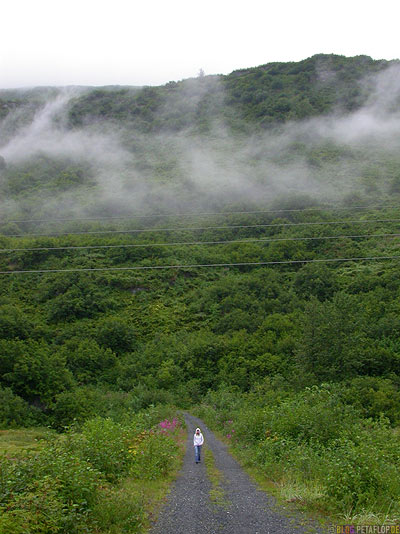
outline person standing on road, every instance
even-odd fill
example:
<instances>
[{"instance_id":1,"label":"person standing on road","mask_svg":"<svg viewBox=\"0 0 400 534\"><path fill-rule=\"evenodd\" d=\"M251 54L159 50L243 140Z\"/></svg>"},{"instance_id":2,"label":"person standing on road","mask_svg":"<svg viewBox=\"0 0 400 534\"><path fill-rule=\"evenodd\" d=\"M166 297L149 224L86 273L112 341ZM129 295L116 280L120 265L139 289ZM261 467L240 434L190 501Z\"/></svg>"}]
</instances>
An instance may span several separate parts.
<instances>
[{"instance_id":1,"label":"person standing on road","mask_svg":"<svg viewBox=\"0 0 400 534\"><path fill-rule=\"evenodd\" d=\"M201 452L201 448L204 442L204 438L200 430L200 428L196 428L195 435L194 433L194 438L195 458L196 464L200 462Z\"/></svg>"}]
</instances>

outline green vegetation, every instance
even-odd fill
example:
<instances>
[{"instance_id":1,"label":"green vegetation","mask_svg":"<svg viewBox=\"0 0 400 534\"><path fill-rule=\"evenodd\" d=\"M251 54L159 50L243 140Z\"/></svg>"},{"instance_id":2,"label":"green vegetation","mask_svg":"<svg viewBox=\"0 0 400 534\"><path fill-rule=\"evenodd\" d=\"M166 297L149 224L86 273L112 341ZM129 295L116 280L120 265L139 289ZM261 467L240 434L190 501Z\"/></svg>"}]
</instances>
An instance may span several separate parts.
<instances>
[{"instance_id":1,"label":"green vegetation","mask_svg":"<svg viewBox=\"0 0 400 534\"><path fill-rule=\"evenodd\" d=\"M72 126L79 126L105 117L119 124L128 123L137 130L146 132L164 130L178 131L190 127L202 132L207 131L216 113L234 129L247 129L249 125L263 128L292 119L301 119L329 112L340 106L344 111L352 111L362 106L367 101L368 91L357 85L360 80L371 74L378 72L397 62L375 61L367 56L349 57L320 54L296 63L272 63L252 68L235 71L227 76L209 76L178 82L171 82L162 87L130 88L109 89L105 88L90 91L78 97L72 105L69 116Z\"/></svg>"},{"instance_id":2,"label":"green vegetation","mask_svg":"<svg viewBox=\"0 0 400 534\"><path fill-rule=\"evenodd\" d=\"M388 68L397 69L398 61L376 61L363 55L352 58L320 54L297 63L273 63L234 72L226 76L205 76L155 87L133 88L129 87L81 88L70 91L46 88L29 91L0 91L0 147L5 146L4 160L0 160L0 195L3 217L9 221L104 216L130 216L133 212L163 214L178 211L222 211L229 206L241 208L263 198L257 207L269 205L278 197L282 206L286 198L313 192L316 200L332 198L355 205L400 195L399 151L389 118L397 109L396 75L388 75ZM1 233L8 235L24 233L26 225L11 222L2 226ZM369 113L368 120L353 115L366 109ZM66 230L54 224L50 231ZM36 225L36 231L44 230L43 225Z\"/></svg>"},{"instance_id":3,"label":"green vegetation","mask_svg":"<svg viewBox=\"0 0 400 534\"><path fill-rule=\"evenodd\" d=\"M375 76L398 62L319 55L298 63L264 65L219 77L202 77L153 88L81 88L61 106L62 92L56 89L0 92L1 147L0 170L0 296L0 428L6 432L1 480L1 532L86 532L140 531L146 524L147 505L164 491L177 466L179 437L153 429L164 418L172 419L171 404L186 409L200 404L203 417L228 436L241 460L279 489L281 496L338 519L399 520L400 339L398 253L400 154L394 127L397 91L379 103ZM57 436L36 446L24 429L49 427ZM370 122L378 121L379 131L357 127L354 113L372 106ZM28 441L23 447L13 444L13 431ZM382 135L389 116L392 130ZM20 457L20 448L34 449ZM220 267L188 267L216 264Z\"/></svg>"},{"instance_id":4,"label":"green vegetation","mask_svg":"<svg viewBox=\"0 0 400 534\"><path fill-rule=\"evenodd\" d=\"M223 479L223 475L221 471L215 466L215 460L213 454L211 450L205 446L204 449L205 449L203 453L204 461L207 470L207 474L212 486L209 493L211 502L217 506L224 507L228 507L230 503L227 499L224 489L222 486Z\"/></svg>"},{"instance_id":5,"label":"green vegetation","mask_svg":"<svg viewBox=\"0 0 400 534\"><path fill-rule=\"evenodd\" d=\"M345 519L352 523L392 523L398 520L400 512L399 505L400 487L397 474L400 455L400 443L388 420L381 414L379 418L365 418L363 412L345 401L349 390L360 402L363 395L350 384L340 383L309 387L299 392L294 392L280 380L271 380L249 393L241 393L235 388L224 388L208 394L198 413L223 434L234 452L258 479L262 475L272 482L272 491L278 496L320 516L333 518L339 522ZM358 379L358 386L362 385L363 380Z\"/></svg>"},{"instance_id":6,"label":"green vegetation","mask_svg":"<svg viewBox=\"0 0 400 534\"><path fill-rule=\"evenodd\" d=\"M5 453L9 458L24 451L28 451L42 447L46 442L54 436L54 432L47 428L43 428L37 427L38 428L26 429L0 430L0 454Z\"/></svg>"},{"instance_id":7,"label":"green vegetation","mask_svg":"<svg viewBox=\"0 0 400 534\"><path fill-rule=\"evenodd\" d=\"M130 415L153 404L175 403L187 408L206 399L202 415L219 429L230 419L235 433L230 436L241 459L273 481L286 498L339 519L372 516L376 521L397 520L399 436L394 430L400 423L398 294L400 290L397 260L386 261L276 265L272 266L113 272L4 275L1 280L4 305L0 323L2 330L2 394L9 400L1 405L3 425L46 424L60 430L77 421L86 430L84 457L112 483L121 475L112 468L125 469L123 459L114 459L108 446L105 459L96 452L103 438L107 440L107 425L91 418L101 414L122 425L129 424ZM246 229L224 230L226 239L237 237L247 241L240 245L175 247L132 249L90 250L28 252L29 263L20 250L11 261L4 255L2 269L98 266L119 267L189 263L221 263L241 261L265 261L396 255L397 241L372 237L256 243L246 240ZM256 222L304 222L342 220L340 227L267 227L259 231L259 238L289 239L295 237L346 234L346 220L377 220L368 226L369 235L395 232L395 222L377 222L395 218L395 208L371 209L367 214L304 210L276 220L269 214L255 216ZM93 238L69 235L65 237L24 238L24 244L77 244ZM143 238L114 236L106 243L162 242L163 236L156 232ZM126 464L139 479L147 473L147 463L138 469ZM13 248L16 238L2 237L7 248ZM218 240L217 230L208 230L207 240ZM162 455L150 446L148 460ZM74 437L73 451L83 447ZM93 428L94 447L87 441Z\"/></svg>"},{"instance_id":8,"label":"green vegetation","mask_svg":"<svg viewBox=\"0 0 400 534\"><path fill-rule=\"evenodd\" d=\"M159 421L167 414L173 415L173 408L163 407L131 415L129 424L118 423L109 418L99 417L87 420L79 430L72 428L59 437L55 437L35 451L21 454L9 459L5 456L1 457L0 484L0 530L1 534L33 532L81 533L91 531L101 533L143 532L148 525L149 518L162 498L181 464L182 457L180 423L179 419Z\"/></svg>"}]
</instances>

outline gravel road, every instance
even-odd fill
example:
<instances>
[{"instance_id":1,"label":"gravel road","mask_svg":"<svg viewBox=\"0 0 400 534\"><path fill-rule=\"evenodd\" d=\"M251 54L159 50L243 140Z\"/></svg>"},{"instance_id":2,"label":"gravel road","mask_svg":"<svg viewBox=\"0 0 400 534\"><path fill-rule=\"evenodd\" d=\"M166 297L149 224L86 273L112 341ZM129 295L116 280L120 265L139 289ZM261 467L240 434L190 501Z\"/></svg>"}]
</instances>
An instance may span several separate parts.
<instances>
[{"instance_id":1,"label":"gravel road","mask_svg":"<svg viewBox=\"0 0 400 534\"><path fill-rule=\"evenodd\" d=\"M299 513L294 514L277 505L273 498L257 488L244 471L228 452L226 446L219 440L213 434L200 419L185 414L188 431L187 449L182 470L156 522L151 530L151 534L266 534L298 534L325 533L326 531L318 525L309 521ZM224 498L216 501L211 498L213 487L208 477L203 460L209 449L215 460L215 466L222 474L221 486ZM205 441L202 461L197 465L194 460L193 435L197 425L201 428Z\"/></svg>"}]
</instances>

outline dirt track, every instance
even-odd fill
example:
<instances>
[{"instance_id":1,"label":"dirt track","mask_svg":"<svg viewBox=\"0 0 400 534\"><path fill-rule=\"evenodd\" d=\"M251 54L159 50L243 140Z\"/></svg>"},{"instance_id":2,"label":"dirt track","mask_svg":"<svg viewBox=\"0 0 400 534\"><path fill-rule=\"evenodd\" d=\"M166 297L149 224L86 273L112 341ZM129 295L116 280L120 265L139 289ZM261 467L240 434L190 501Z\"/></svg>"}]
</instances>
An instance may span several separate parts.
<instances>
[{"instance_id":1,"label":"dirt track","mask_svg":"<svg viewBox=\"0 0 400 534\"><path fill-rule=\"evenodd\" d=\"M187 449L182 470L156 523L151 530L152 534L254 534L309 534L313 532L320 534L326 531L319 526L307 520L298 513L290 516L288 511L277 505L273 498L257 488L244 471L228 452L226 447L206 426L201 420L189 415L185 415L188 431ZM205 439L204 456L210 450L214 457L216 467L222 475L220 488L224 499L212 499L213 487L207 475L207 471L203 461L199 465L194 462L193 433L198 425L201 429Z\"/></svg>"}]
</instances>

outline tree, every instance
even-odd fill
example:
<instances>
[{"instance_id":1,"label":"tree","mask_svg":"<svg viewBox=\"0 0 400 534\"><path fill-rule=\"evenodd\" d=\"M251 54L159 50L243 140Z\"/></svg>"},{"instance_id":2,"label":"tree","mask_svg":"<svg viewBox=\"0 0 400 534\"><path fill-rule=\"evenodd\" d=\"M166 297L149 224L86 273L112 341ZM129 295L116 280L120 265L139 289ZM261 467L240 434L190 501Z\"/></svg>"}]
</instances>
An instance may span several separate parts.
<instances>
[{"instance_id":1,"label":"tree","mask_svg":"<svg viewBox=\"0 0 400 534\"><path fill-rule=\"evenodd\" d=\"M0 338L4 338L11 339L15 338L24 339L31 336L32 328L32 324L21 310L15 306L5 305L0 308Z\"/></svg>"},{"instance_id":2,"label":"tree","mask_svg":"<svg viewBox=\"0 0 400 534\"><path fill-rule=\"evenodd\" d=\"M47 403L58 393L70 388L75 384L71 373L66 367L66 362L64 357L58 353L54 353L46 343L30 340L25 341L17 340L0 340L0 381L6 386L11 387L14 393L31 402L36 401Z\"/></svg>"},{"instance_id":3,"label":"tree","mask_svg":"<svg viewBox=\"0 0 400 534\"><path fill-rule=\"evenodd\" d=\"M332 297L336 287L336 281L334 272L330 268L323 264L306 264L296 273L293 286L300 298L307 299L313 296L317 297L321 302L326 299Z\"/></svg>"},{"instance_id":4,"label":"tree","mask_svg":"<svg viewBox=\"0 0 400 534\"><path fill-rule=\"evenodd\" d=\"M108 348L100 347L95 340L86 338L73 338L63 345L58 352L66 362L67 367L73 374L79 384L85 384L98 382L107 378L107 372L117 364L117 359L115 354Z\"/></svg>"},{"instance_id":5,"label":"tree","mask_svg":"<svg viewBox=\"0 0 400 534\"><path fill-rule=\"evenodd\" d=\"M302 334L299 343L297 354L299 361L306 371L311 372L320 380L338 380L362 374L365 354L363 350L367 343L365 334L363 330L363 317L360 305L356 297L342 293L337 293L332 301L319 302L316 298L312 298L306 306L301 325Z\"/></svg>"},{"instance_id":6,"label":"tree","mask_svg":"<svg viewBox=\"0 0 400 534\"><path fill-rule=\"evenodd\" d=\"M132 325L122 318L107 317L101 320L98 324L96 339L100 346L111 349L114 353L119 354L133 350L135 341L134 338L134 334Z\"/></svg>"}]
</instances>

